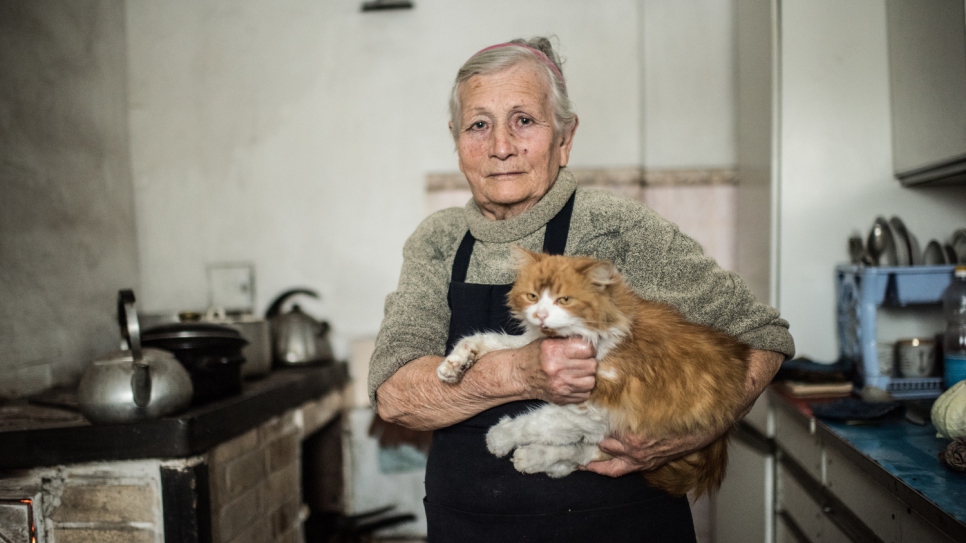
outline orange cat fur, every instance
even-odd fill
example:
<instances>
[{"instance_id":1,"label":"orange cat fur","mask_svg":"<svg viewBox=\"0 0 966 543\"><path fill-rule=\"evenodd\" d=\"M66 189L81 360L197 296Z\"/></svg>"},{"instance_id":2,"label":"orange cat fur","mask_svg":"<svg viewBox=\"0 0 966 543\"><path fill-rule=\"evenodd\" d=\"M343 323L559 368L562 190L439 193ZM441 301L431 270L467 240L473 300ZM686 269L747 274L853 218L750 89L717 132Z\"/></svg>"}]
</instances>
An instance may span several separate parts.
<instances>
[{"instance_id":1,"label":"orange cat fur","mask_svg":"<svg viewBox=\"0 0 966 543\"><path fill-rule=\"evenodd\" d=\"M523 346L541 336L582 337L597 347L598 364L595 387L585 404L562 406L549 404L529 413L502 420L490 430L486 440L492 453L502 456L514 449L513 462L518 470L527 473L543 472L558 478L591 461L609 458L595 446L606 435L637 435L655 439L709 431L723 431L734 422L733 416L742 406L750 347L717 330L686 321L677 310L666 304L642 299L626 284L611 263L590 258L538 254L513 247L519 262L518 276L508 297L509 308L527 329L523 337L489 333L465 337L438 369L441 380L455 383L476 359L493 349ZM727 465L727 436L723 436L704 448L643 474L650 484L678 497L693 489L699 494L719 488Z\"/></svg>"}]
</instances>

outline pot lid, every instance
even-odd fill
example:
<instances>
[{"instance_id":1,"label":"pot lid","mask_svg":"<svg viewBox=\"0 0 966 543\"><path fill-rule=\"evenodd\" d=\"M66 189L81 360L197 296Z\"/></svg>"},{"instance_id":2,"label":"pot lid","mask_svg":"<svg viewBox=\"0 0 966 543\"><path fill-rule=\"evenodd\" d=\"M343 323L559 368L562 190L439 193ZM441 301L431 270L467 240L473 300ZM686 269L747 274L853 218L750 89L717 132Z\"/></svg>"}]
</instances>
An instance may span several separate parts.
<instances>
[{"instance_id":1,"label":"pot lid","mask_svg":"<svg viewBox=\"0 0 966 543\"><path fill-rule=\"evenodd\" d=\"M235 329L225 326L215 324L195 322L188 323L173 323L156 326L144 331L142 335L143 340L152 341L170 339L242 339L240 332Z\"/></svg>"}]
</instances>

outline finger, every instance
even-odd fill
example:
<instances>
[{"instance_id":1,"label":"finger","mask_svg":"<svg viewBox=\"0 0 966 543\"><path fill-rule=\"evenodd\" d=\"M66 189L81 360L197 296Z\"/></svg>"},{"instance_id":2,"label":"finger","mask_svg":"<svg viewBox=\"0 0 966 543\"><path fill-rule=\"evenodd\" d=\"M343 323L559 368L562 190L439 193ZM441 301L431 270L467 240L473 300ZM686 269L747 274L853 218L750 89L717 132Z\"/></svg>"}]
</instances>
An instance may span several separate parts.
<instances>
[{"instance_id":1,"label":"finger","mask_svg":"<svg viewBox=\"0 0 966 543\"><path fill-rule=\"evenodd\" d=\"M598 448L603 451L613 456L624 455L627 451L627 447L620 441L611 437L607 437L598 443Z\"/></svg>"},{"instance_id":2,"label":"finger","mask_svg":"<svg viewBox=\"0 0 966 543\"><path fill-rule=\"evenodd\" d=\"M610 460L591 462L581 468L584 470L611 477L619 477L637 470L622 459L615 458Z\"/></svg>"},{"instance_id":3,"label":"finger","mask_svg":"<svg viewBox=\"0 0 966 543\"><path fill-rule=\"evenodd\" d=\"M576 359L581 360L595 357L595 350L591 344L580 338L549 338L543 341L542 346L548 354L567 359Z\"/></svg>"},{"instance_id":4,"label":"finger","mask_svg":"<svg viewBox=\"0 0 966 543\"><path fill-rule=\"evenodd\" d=\"M575 378L569 380L569 388L573 393L582 394L591 392L595 385L595 378L592 376L587 376L583 377Z\"/></svg>"},{"instance_id":5,"label":"finger","mask_svg":"<svg viewBox=\"0 0 966 543\"><path fill-rule=\"evenodd\" d=\"M565 340L565 352L570 358L579 359L584 359L593 358L596 354L596 350L590 343L583 339L579 338L568 338Z\"/></svg>"}]
</instances>

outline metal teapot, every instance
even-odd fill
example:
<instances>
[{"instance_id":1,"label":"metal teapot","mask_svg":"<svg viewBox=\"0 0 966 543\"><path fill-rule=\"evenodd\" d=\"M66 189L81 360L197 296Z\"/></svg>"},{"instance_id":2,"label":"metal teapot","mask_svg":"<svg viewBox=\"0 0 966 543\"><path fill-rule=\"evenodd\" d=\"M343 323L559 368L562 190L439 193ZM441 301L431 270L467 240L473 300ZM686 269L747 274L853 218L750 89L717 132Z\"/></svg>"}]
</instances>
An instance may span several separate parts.
<instances>
[{"instance_id":1,"label":"metal teapot","mask_svg":"<svg viewBox=\"0 0 966 543\"><path fill-rule=\"evenodd\" d=\"M329 362L334 359L332 348L327 336L331 326L325 321L319 321L307 314L296 304L287 312L283 313L282 308L288 299L296 295L306 295L316 298L320 298L314 290L299 288L286 291L279 295L266 311L266 318L270 324L274 363L279 366L291 366L319 364Z\"/></svg>"},{"instance_id":2,"label":"metal teapot","mask_svg":"<svg viewBox=\"0 0 966 543\"><path fill-rule=\"evenodd\" d=\"M121 290L118 297L118 316L122 334L127 338L130 349L112 352L95 359L86 369L78 387L78 405L83 415L94 423L115 423L160 417L182 411L190 404L193 393L192 383L188 372L172 354L164 350L141 347L140 328L134 305L136 301L132 290Z\"/></svg>"}]
</instances>

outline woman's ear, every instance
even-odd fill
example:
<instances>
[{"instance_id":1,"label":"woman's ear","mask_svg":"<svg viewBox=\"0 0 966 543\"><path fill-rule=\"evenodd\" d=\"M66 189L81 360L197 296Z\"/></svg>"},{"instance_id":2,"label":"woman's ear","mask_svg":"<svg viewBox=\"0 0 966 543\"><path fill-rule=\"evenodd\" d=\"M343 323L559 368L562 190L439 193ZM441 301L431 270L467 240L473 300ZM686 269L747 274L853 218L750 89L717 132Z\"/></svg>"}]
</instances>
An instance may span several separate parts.
<instances>
[{"instance_id":1,"label":"woman's ear","mask_svg":"<svg viewBox=\"0 0 966 543\"><path fill-rule=\"evenodd\" d=\"M572 147L576 130L580 120L575 115L572 127L562 130L560 145L560 167L566 166L569 161L569 157Z\"/></svg>"},{"instance_id":2,"label":"woman's ear","mask_svg":"<svg viewBox=\"0 0 966 543\"><path fill-rule=\"evenodd\" d=\"M510 247L511 257L515 268L520 269L530 264L537 262L541 255L530 251L516 244L512 244Z\"/></svg>"}]
</instances>

